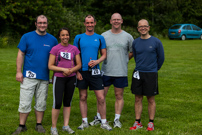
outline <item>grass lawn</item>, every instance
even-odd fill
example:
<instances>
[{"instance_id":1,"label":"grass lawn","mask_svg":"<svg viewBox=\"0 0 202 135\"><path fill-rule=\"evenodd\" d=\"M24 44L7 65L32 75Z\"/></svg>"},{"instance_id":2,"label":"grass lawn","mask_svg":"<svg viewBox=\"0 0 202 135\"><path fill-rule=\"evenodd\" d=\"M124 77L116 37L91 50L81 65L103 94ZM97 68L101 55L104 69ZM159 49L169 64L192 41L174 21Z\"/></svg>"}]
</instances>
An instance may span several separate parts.
<instances>
[{"instance_id":1,"label":"grass lawn","mask_svg":"<svg viewBox=\"0 0 202 135\"><path fill-rule=\"evenodd\" d=\"M81 123L81 118L79 106L79 96L78 89L76 89L73 97L70 121L70 125L77 135L96 135L94 134L103 135L103 134L110 135L164 135L197 135L202 134L202 82L201 84L202 76L202 40L185 40L187 41L162 39L162 42L164 46L165 54L165 62L159 72L159 90L160 94L156 97L156 105L157 103L154 125L155 123L155 130L151 132L146 131L148 120L147 101L144 97L143 104L143 111L141 120L144 127L136 131L130 131L129 129L133 124L135 119L134 106L134 95L130 93L131 77L135 64L134 59L130 60L128 68L129 70L128 75L129 87L125 88L124 97L125 102L120 121L121 121L123 125L121 129L116 128L111 131L106 131L97 126L88 128L83 131L77 130L77 128ZM17 48L9 48L7 49L0 49L0 101L0 134L5 135L9 135L17 129L19 122L19 115L18 111L19 99L19 90L20 83L15 80L16 68L16 64ZM50 134L51 120L52 96L52 85L49 85L49 90L47 102L47 109L44 117L43 124L46 130L47 130L46 135ZM113 86L111 86L106 98L107 106L107 119L112 127L114 116L114 104L115 100ZM88 118L89 122L93 120L93 118L96 113L96 99L93 91L88 91ZM28 131L21 135L38 135L38 133L34 130L36 122L34 112L34 99L32 109L26 124ZM63 124L62 109L61 111L57 126L60 135L66 134L61 131Z\"/></svg>"}]
</instances>

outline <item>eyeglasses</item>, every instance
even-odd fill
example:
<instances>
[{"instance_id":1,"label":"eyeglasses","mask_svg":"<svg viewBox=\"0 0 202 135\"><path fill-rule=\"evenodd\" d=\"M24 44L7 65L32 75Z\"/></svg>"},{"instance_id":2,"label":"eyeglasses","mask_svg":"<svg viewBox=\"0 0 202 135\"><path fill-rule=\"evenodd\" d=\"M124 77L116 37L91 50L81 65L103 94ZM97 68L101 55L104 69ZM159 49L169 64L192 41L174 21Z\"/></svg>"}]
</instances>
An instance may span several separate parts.
<instances>
[{"instance_id":1,"label":"eyeglasses","mask_svg":"<svg viewBox=\"0 0 202 135\"><path fill-rule=\"evenodd\" d=\"M150 26L146 25L144 26L138 26L139 30L141 28L148 28Z\"/></svg>"},{"instance_id":2,"label":"eyeglasses","mask_svg":"<svg viewBox=\"0 0 202 135\"><path fill-rule=\"evenodd\" d=\"M121 21L121 19L112 19L112 21Z\"/></svg>"},{"instance_id":3,"label":"eyeglasses","mask_svg":"<svg viewBox=\"0 0 202 135\"><path fill-rule=\"evenodd\" d=\"M47 22L37 22L37 24L42 25L42 24L47 25Z\"/></svg>"}]
</instances>

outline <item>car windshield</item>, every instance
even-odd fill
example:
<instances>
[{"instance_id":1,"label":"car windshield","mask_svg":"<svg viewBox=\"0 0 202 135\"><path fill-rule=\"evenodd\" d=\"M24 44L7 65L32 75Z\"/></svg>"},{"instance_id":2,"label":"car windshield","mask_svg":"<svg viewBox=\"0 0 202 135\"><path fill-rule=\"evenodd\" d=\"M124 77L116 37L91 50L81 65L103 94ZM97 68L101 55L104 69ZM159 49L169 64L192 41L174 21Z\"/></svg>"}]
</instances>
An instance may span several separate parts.
<instances>
[{"instance_id":1,"label":"car windshield","mask_svg":"<svg viewBox=\"0 0 202 135\"><path fill-rule=\"evenodd\" d=\"M170 28L171 29L178 29L182 26L180 25L175 25Z\"/></svg>"}]
</instances>

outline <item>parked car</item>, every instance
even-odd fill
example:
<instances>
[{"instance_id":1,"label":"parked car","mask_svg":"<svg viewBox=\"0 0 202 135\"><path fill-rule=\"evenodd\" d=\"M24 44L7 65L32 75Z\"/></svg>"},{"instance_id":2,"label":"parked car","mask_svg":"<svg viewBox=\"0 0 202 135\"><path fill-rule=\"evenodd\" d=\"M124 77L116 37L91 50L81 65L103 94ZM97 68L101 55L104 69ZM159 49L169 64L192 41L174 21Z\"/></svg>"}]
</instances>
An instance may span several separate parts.
<instances>
[{"instance_id":1,"label":"parked car","mask_svg":"<svg viewBox=\"0 0 202 135\"><path fill-rule=\"evenodd\" d=\"M184 40L190 38L197 38L202 40L202 29L199 27L193 24L174 24L174 25L170 27L168 31L168 35L169 39L179 39Z\"/></svg>"}]
</instances>

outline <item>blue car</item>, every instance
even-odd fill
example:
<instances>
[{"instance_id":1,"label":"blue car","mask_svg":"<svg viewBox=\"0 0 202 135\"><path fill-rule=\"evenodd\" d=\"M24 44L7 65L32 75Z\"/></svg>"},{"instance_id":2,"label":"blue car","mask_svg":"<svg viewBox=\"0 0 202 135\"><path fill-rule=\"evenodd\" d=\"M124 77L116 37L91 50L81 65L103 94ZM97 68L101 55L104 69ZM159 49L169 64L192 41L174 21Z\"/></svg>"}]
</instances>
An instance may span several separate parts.
<instances>
[{"instance_id":1,"label":"blue car","mask_svg":"<svg viewBox=\"0 0 202 135\"><path fill-rule=\"evenodd\" d=\"M169 39L179 39L184 40L189 38L193 39L194 38L201 39L202 41L202 29L199 27L193 24L176 24L172 26L171 26L168 31L168 35Z\"/></svg>"}]
</instances>

